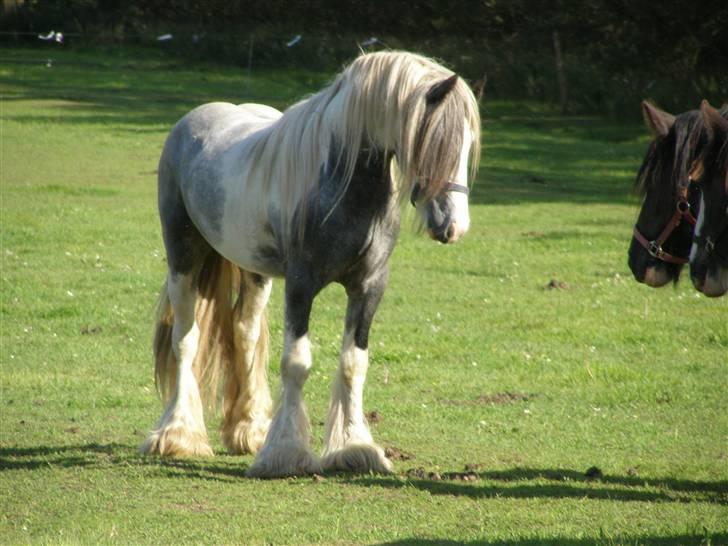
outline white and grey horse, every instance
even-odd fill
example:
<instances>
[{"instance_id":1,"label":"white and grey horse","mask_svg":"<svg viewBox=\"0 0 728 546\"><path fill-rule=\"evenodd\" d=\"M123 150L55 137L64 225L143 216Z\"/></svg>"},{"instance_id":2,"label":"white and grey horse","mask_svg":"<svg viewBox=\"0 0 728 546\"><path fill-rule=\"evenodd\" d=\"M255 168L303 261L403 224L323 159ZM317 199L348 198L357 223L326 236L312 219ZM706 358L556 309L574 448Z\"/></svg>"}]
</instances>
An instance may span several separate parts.
<instances>
[{"instance_id":1,"label":"white and grey horse","mask_svg":"<svg viewBox=\"0 0 728 546\"><path fill-rule=\"evenodd\" d=\"M159 163L158 202L169 272L161 294L154 344L157 384L167 408L142 446L141 452L169 457L212 455L203 418L203 400L223 393L222 439L231 454L258 453L247 475L257 477L297 475L329 470L389 472L392 464L372 438L365 418L362 396L368 364L368 331L387 282L389 259L399 231L401 204L411 197L431 238L444 243L454 242L468 230L468 176L474 176L479 160L480 119L476 100L464 81L428 58L405 52L383 52L360 55L325 89L281 113L265 105L213 103L200 106L181 119L169 134ZM325 427L325 445L322 459L311 452L309 423L302 392L312 364L308 331L313 298L332 281L344 285L348 300L341 351ZM274 416L267 378L268 333L264 314L274 276L285 278L285 330L281 369L281 393Z\"/></svg>"}]
</instances>

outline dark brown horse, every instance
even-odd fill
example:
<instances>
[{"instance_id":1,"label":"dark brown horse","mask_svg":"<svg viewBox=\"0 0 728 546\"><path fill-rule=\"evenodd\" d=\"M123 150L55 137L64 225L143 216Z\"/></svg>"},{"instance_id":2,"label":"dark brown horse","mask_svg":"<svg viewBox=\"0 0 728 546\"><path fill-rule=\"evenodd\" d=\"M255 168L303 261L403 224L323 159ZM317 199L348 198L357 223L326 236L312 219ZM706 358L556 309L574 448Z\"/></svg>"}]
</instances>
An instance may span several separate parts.
<instances>
[{"instance_id":1,"label":"dark brown horse","mask_svg":"<svg viewBox=\"0 0 728 546\"><path fill-rule=\"evenodd\" d=\"M645 100L642 107L644 118L655 138L651 143L639 171L636 182L638 193L644 198L629 250L629 266L637 280L655 288L678 280L682 267L688 260L699 200L699 189L689 181L688 174L693 163L700 155L707 142L707 135L699 109L675 116L661 110Z\"/></svg>"},{"instance_id":2,"label":"dark brown horse","mask_svg":"<svg viewBox=\"0 0 728 546\"><path fill-rule=\"evenodd\" d=\"M701 197L700 212L694 235L694 242L690 256L690 266L691 278L696 289L711 297L723 296L728 290L728 121L727 116L728 106L724 106L720 112L709 105L707 101L703 101L700 112L708 134L708 142L701 156L691 171L691 177L696 180L701 189Z\"/></svg>"}]
</instances>

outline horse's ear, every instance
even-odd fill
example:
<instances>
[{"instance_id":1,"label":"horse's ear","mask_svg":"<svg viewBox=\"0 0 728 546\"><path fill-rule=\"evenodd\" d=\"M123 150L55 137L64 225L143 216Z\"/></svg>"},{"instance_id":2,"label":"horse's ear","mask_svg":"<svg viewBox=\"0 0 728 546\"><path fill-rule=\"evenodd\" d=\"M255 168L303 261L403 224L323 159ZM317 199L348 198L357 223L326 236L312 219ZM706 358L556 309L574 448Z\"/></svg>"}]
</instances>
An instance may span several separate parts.
<instances>
[{"instance_id":1,"label":"horse's ear","mask_svg":"<svg viewBox=\"0 0 728 546\"><path fill-rule=\"evenodd\" d=\"M712 140L718 132L724 133L728 133L728 120L722 117L719 111L712 107L707 100L703 100L700 107L702 118L710 139Z\"/></svg>"},{"instance_id":2,"label":"horse's ear","mask_svg":"<svg viewBox=\"0 0 728 546\"><path fill-rule=\"evenodd\" d=\"M675 116L661 110L646 100L641 102L641 105L643 116L648 127L653 133L655 136L662 137L666 136L675 121Z\"/></svg>"},{"instance_id":3,"label":"horse's ear","mask_svg":"<svg viewBox=\"0 0 728 546\"><path fill-rule=\"evenodd\" d=\"M435 105L442 101L445 96L453 89L457 81L458 77L455 73L453 75L432 85L426 95L426 101L428 105Z\"/></svg>"}]
</instances>

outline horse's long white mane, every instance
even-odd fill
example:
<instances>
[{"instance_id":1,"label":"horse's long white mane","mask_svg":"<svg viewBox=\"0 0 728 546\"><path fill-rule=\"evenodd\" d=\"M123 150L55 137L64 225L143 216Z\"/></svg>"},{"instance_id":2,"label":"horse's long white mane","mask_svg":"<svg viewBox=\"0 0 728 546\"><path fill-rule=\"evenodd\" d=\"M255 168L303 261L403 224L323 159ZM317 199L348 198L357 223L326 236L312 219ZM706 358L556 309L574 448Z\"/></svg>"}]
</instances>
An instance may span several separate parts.
<instances>
[{"instance_id":1,"label":"horse's long white mane","mask_svg":"<svg viewBox=\"0 0 728 546\"><path fill-rule=\"evenodd\" d=\"M336 77L331 85L314 95L290 107L278 121L258 133L251 144L251 162L263 177L266 189L271 190L273 184L279 184L278 191L282 197L280 219L286 232L290 229L298 204L317 187L322 167L328 160L333 142L341 156L337 159L343 167L342 193L350 182L357 159L363 150L374 148L395 154L400 197L407 197L416 180L432 196L455 175L465 132L463 124L468 127L472 136L471 165L473 178L479 162L480 119L476 98L463 80L458 79L453 89L436 108L427 108L426 95L432 85L452 75L450 71L426 57L406 52L379 52L361 55Z\"/></svg>"}]
</instances>

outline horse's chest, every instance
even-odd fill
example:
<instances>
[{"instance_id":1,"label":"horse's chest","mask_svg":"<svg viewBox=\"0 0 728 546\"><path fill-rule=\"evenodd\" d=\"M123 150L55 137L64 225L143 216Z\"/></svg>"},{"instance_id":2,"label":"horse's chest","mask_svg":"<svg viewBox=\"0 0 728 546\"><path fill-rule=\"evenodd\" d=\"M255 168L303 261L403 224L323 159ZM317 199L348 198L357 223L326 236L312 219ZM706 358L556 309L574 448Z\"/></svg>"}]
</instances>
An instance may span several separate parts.
<instances>
[{"instance_id":1,"label":"horse's chest","mask_svg":"<svg viewBox=\"0 0 728 546\"><path fill-rule=\"evenodd\" d=\"M357 207L344 200L334 212L318 225L308 224L304 241L304 254L306 259L318 272L320 277L329 282L339 282L352 275L377 269L385 264L392 251L399 231L399 220L396 207L376 209L370 209L361 206ZM322 217L320 213L312 215L315 219Z\"/></svg>"}]
</instances>

